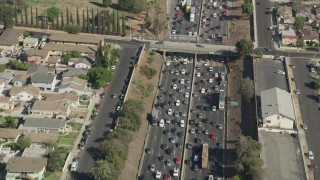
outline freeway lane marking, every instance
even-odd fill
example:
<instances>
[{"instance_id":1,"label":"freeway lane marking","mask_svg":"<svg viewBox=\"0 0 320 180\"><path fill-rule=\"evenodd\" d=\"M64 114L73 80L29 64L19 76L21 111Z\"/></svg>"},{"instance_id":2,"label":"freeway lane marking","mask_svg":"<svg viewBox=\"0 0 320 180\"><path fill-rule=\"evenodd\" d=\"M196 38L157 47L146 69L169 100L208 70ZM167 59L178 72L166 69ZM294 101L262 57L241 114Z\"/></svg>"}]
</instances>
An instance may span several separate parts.
<instances>
[{"instance_id":1,"label":"freeway lane marking","mask_svg":"<svg viewBox=\"0 0 320 180\"><path fill-rule=\"evenodd\" d=\"M157 135L156 137L155 135L154 140L156 140Z\"/></svg>"}]
</instances>

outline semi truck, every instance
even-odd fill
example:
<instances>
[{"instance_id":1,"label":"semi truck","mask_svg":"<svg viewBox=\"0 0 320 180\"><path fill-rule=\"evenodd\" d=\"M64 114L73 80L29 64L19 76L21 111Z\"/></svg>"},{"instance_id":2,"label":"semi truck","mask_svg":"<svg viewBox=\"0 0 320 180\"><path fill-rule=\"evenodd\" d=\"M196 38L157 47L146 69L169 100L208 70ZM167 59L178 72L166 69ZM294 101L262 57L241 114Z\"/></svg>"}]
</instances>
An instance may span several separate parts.
<instances>
[{"instance_id":1,"label":"semi truck","mask_svg":"<svg viewBox=\"0 0 320 180\"><path fill-rule=\"evenodd\" d=\"M190 10L190 22L194 22L195 16L195 7L191 7Z\"/></svg>"},{"instance_id":2,"label":"semi truck","mask_svg":"<svg viewBox=\"0 0 320 180\"><path fill-rule=\"evenodd\" d=\"M187 0L186 5L186 11L189 12L191 7L191 0Z\"/></svg>"},{"instance_id":3,"label":"semi truck","mask_svg":"<svg viewBox=\"0 0 320 180\"><path fill-rule=\"evenodd\" d=\"M220 89L219 98L219 110L224 110L225 104L225 91L221 91Z\"/></svg>"},{"instance_id":4,"label":"semi truck","mask_svg":"<svg viewBox=\"0 0 320 180\"><path fill-rule=\"evenodd\" d=\"M208 144L206 143L205 142L202 146L202 155L201 168L205 169L208 168Z\"/></svg>"},{"instance_id":5,"label":"semi truck","mask_svg":"<svg viewBox=\"0 0 320 180\"><path fill-rule=\"evenodd\" d=\"M152 125L156 126L158 123L157 123L159 112L159 110L155 108L153 108L152 113Z\"/></svg>"}]
</instances>

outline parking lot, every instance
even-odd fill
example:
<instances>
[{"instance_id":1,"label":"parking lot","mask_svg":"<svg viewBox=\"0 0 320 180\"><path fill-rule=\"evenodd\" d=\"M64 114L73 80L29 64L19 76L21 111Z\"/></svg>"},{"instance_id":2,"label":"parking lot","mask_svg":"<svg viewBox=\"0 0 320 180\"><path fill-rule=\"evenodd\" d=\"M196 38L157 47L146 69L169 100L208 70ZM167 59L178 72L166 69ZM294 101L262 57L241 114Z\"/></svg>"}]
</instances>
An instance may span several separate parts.
<instances>
[{"instance_id":1,"label":"parking lot","mask_svg":"<svg viewBox=\"0 0 320 180\"><path fill-rule=\"evenodd\" d=\"M262 146L262 151L261 156L264 161L264 166L262 167L266 170L265 175L266 180L282 179L299 180L304 180L305 178L304 170L299 143L297 138L292 136L288 134L272 133L272 132L259 131L259 135Z\"/></svg>"},{"instance_id":2,"label":"parking lot","mask_svg":"<svg viewBox=\"0 0 320 180\"><path fill-rule=\"evenodd\" d=\"M284 67L282 61L277 60L265 59L260 59L255 62L255 85L257 96L260 96L261 91L262 91L275 87L277 87L284 90L288 90L288 88L286 80L286 76L283 74L278 73L278 71L285 72Z\"/></svg>"},{"instance_id":3,"label":"parking lot","mask_svg":"<svg viewBox=\"0 0 320 180\"><path fill-rule=\"evenodd\" d=\"M140 175L140 179L152 179L158 177L175 176L174 171L175 167L180 177L182 151L184 146L185 124L187 119L188 107L190 97L191 85L191 77L193 73L193 63L194 55L186 54L180 54L180 56L175 56L167 57L166 63L163 67L156 102L155 101L153 112L153 119L156 122L151 127L145 155L143 161L142 169Z\"/></svg>"},{"instance_id":4,"label":"parking lot","mask_svg":"<svg viewBox=\"0 0 320 180\"><path fill-rule=\"evenodd\" d=\"M171 2L171 27L171 31L168 37L171 40L192 41L196 41L202 43L210 43L221 44L222 40L222 36L227 34L227 21L224 20L227 14L226 5L227 2L217 1L219 2L214 2L211 0L203 0L205 1L197 0L191 1L191 6L188 5L188 1L184 1L180 0ZM190 18L190 14L194 14L194 18Z\"/></svg>"},{"instance_id":5,"label":"parking lot","mask_svg":"<svg viewBox=\"0 0 320 180\"><path fill-rule=\"evenodd\" d=\"M192 94L192 98L190 108L188 131L186 143L193 146L185 150L185 159L184 179L190 179L195 178L204 179L211 175L218 177L223 175L222 172L223 153L222 149L224 146L224 114L225 112L223 108L219 106L219 94L224 93L226 84L223 77L226 72L225 66L219 62L215 61L209 61L201 56L196 59L195 73L194 76ZM202 167L205 166L201 159L202 154L203 144L208 144L208 163L207 167Z\"/></svg>"}]
</instances>

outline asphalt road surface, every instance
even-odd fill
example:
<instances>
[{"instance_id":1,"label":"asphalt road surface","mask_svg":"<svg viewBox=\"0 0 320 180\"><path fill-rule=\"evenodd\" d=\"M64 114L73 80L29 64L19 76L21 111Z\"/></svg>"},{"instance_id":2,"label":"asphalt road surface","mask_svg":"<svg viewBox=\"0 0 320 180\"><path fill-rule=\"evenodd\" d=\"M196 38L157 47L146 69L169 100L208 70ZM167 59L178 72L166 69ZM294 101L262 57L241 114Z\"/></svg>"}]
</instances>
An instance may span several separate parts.
<instances>
[{"instance_id":1,"label":"asphalt road surface","mask_svg":"<svg viewBox=\"0 0 320 180\"><path fill-rule=\"evenodd\" d=\"M206 179L210 175L214 175L215 177L219 177L223 176L223 171L222 167L223 159L224 135L224 110L219 110L219 90L226 90L223 85L219 86L217 79L214 75L219 73L221 71L225 71L224 65L215 61L198 61L197 59L195 73L201 73L201 77L195 77L194 82L193 93L197 93L197 97L193 95L190 109L191 111L189 119L188 137L188 141L193 144L193 149L186 149L186 160L191 160L191 165L185 165L184 175L184 179ZM201 169L201 145L204 143L208 143L209 151L208 169ZM195 163L194 159L194 155L199 155L200 161ZM215 139L211 139L210 137L213 132L216 136ZM203 143L197 143L196 138L203 140ZM218 123L222 125L223 129L218 129L217 127ZM195 165L199 165L199 170L194 170ZM201 88L204 88L206 92L201 94ZM209 67L213 67L213 72L208 70ZM216 111L212 111L212 106L216 107ZM195 129L195 133L191 133L191 129ZM201 128L198 123L203 123ZM195 124L190 124L193 120ZM207 129L208 134L204 134ZM219 89L215 89L216 86ZM220 143L218 147L217 143Z\"/></svg>"},{"instance_id":2,"label":"asphalt road surface","mask_svg":"<svg viewBox=\"0 0 320 180\"><path fill-rule=\"evenodd\" d=\"M268 29L271 25L271 17L270 8L272 8L272 3L269 1L271 0L256 0L256 20L257 26L256 24L257 29L255 33L257 33L258 41L258 47L262 47L267 48L274 49L272 38L272 31L268 30Z\"/></svg>"},{"instance_id":3,"label":"asphalt road surface","mask_svg":"<svg viewBox=\"0 0 320 180\"><path fill-rule=\"evenodd\" d=\"M307 65L311 63L310 59L291 58L291 63L295 65L294 74L296 86L300 91L300 95L298 96L300 107L302 118L304 123L306 123L308 129L305 132L308 146L311 151L313 151L315 157L313 161L319 168L320 166L320 145L319 141L317 137L320 137L320 130L319 132L320 124L320 113L319 109L320 105L316 100L316 91L310 82L314 81L313 77L312 77ZM315 175L315 180L320 178L319 170Z\"/></svg>"},{"instance_id":4,"label":"asphalt road surface","mask_svg":"<svg viewBox=\"0 0 320 180\"><path fill-rule=\"evenodd\" d=\"M123 53L120 59L114 74L115 79L111 82L109 88L105 92L105 97L100 100L101 108L98 114L97 119L92 121L93 127L89 138L83 150L79 154L80 161L76 172L72 173L75 179L91 179L90 174L92 168L95 162L100 156L97 150L99 143L102 139L107 131L111 128L113 128L113 124L116 118L116 106L120 99L115 99L111 98L111 94L115 93L120 96L122 90L126 83L125 82L129 77L129 70L131 57L135 57L140 44L135 42L117 41L117 44L123 47ZM111 41L107 41L111 43Z\"/></svg>"},{"instance_id":5,"label":"asphalt road surface","mask_svg":"<svg viewBox=\"0 0 320 180\"><path fill-rule=\"evenodd\" d=\"M162 129L159 125L151 127L149 137L146 148L151 148L153 152L150 154L145 154L141 171L138 179L143 179L147 180L155 178L155 172L151 172L149 169L151 164L155 164L155 170L162 172L162 178L165 174L169 174L172 178L172 172L174 167L180 168L181 165L174 162L177 156L182 157L182 151L184 147L184 134L182 137L178 137L177 134L178 132L183 132L185 135L185 128L180 127L180 120L187 120L187 117L182 117L182 111L184 111L187 115L189 98L185 96L185 93L191 93L186 86L191 85L186 82L189 80L191 84L191 78L193 69L193 62L189 61L187 65L182 65L178 57L176 62L168 58L171 63L170 65L164 65L162 70L168 71L171 70L178 71L180 75L171 74L170 72L162 73L162 76L160 84L163 88L163 90L159 89L157 96L161 96L161 99L157 98L156 105L159 109L158 122L162 119L170 119L172 123L166 123ZM168 155L161 147L164 143L173 149L173 155ZM170 101L174 102L176 100L181 100L180 106L171 105L169 104L165 109L162 104ZM174 164L170 167L166 165L169 158ZM176 136L176 143L171 143L168 139L173 137L174 139ZM168 109L172 109L173 113L172 115L168 115ZM173 84L177 84L177 91L172 88ZM164 161L159 161L159 156L164 156ZM169 133L165 135L162 130L169 130ZM177 147L177 143L181 143L183 147L179 148ZM178 111L179 117L175 117L173 114ZM181 71L185 68L186 74L181 74ZM177 133L171 132L173 128L177 128L176 129ZM185 92L177 92L178 89L181 89ZM184 79L184 84L181 84L181 79ZM168 95L163 94L166 91L168 91ZM172 122L174 119L177 123L173 124ZM186 99L188 103L182 103ZM194 57L194 55L190 55L188 57ZM172 82L174 78L177 82ZM186 75L188 72L189 76Z\"/></svg>"}]
</instances>

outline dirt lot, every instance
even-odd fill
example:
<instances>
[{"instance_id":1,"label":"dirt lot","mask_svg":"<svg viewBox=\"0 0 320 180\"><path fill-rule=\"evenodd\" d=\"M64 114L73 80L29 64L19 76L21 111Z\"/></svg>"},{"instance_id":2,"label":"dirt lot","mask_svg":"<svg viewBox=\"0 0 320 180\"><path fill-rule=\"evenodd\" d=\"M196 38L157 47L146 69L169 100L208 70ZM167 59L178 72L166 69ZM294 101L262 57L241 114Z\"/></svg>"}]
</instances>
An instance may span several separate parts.
<instances>
[{"instance_id":1,"label":"dirt lot","mask_svg":"<svg viewBox=\"0 0 320 180\"><path fill-rule=\"evenodd\" d=\"M132 81L136 82L140 80L145 84L143 85L152 86L153 90L150 97L143 97L135 91L134 92L135 86L134 84L131 85L129 90L128 97L135 99L143 99L144 105L145 110L141 117L142 117L142 123L139 131L133 134L133 141L129 145L129 152L128 157L126 161L125 167L122 171L120 178L122 180L133 179L137 175L141 156L142 154L149 123L148 124L147 117L147 113L151 113L153 101L155 96L159 78L159 73L164 60L160 54L154 54L154 62L152 62L150 66L157 70L157 74L149 81L145 76L142 76L139 72L141 66L148 65L147 60L149 56L149 51L145 51L144 56L140 63L136 68Z\"/></svg>"}]
</instances>

